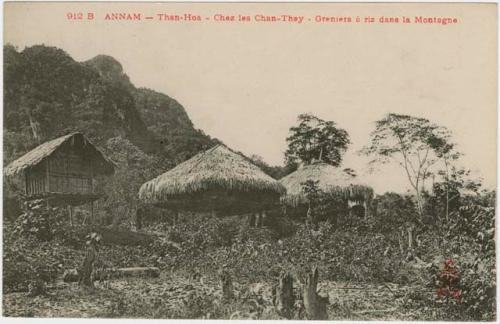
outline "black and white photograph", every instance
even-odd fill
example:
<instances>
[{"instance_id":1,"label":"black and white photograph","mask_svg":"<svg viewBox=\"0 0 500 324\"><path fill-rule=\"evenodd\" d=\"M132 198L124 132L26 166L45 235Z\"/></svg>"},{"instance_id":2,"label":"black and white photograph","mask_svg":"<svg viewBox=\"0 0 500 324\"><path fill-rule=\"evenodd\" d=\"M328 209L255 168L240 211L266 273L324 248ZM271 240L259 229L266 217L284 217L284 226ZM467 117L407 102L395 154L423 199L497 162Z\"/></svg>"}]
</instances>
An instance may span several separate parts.
<instances>
[{"instance_id":1,"label":"black and white photograph","mask_svg":"<svg viewBox=\"0 0 500 324\"><path fill-rule=\"evenodd\" d=\"M496 322L496 248L498 12L497 3L416 3L158 2L8 2L3 3L3 104L2 321L14 318L118 319L411 321Z\"/></svg>"}]
</instances>

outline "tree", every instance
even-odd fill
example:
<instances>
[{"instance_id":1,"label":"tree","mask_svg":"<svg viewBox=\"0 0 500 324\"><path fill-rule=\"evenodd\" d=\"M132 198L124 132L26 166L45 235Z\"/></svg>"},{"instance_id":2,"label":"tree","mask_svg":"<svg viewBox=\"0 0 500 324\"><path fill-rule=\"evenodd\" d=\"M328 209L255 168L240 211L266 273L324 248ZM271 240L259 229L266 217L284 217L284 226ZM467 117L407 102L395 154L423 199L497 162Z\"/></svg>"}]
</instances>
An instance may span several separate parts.
<instances>
[{"instance_id":1,"label":"tree","mask_svg":"<svg viewBox=\"0 0 500 324\"><path fill-rule=\"evenodd\" d=\"M345 220L345 217L348 212L348 206L347 201L343 195L340 195L334 191L330 192L326 192L319 187L319 180L307 180L301 184L302 190L308 202L308 207L306 219L306 222L310 224L314 224L320 221L328 220L336 225L344 225L340 220Z\"/></svg>"},{"instance_id":2,"label":"tree","mask_svg":"<svg viewBox=\"0 0 500 324\"><path fill-rule=\"evenodd\" d=\"M444 214L446 221L449 221L449 214L458 212L460 207L464 205L463 198L468 195L478 196L481 185L481 180L470 178L471 171L467 169L450 166L452 168L438 171L438 174L443 177L443 181L435 182L432 187L432 196L428 199L427 204L434 212L437 215Z\"/></svg>"},{"instance_id":3,"label":"tree","mask_svg":"<svg viewBox=\"0 0 500 324\"><path fill-rule=\"evenodd\" d=\"M342 156L350 143L349 135L345 130L337 127L335 122L323 120L310 114L302 114L298 116L298 125L290 128L290 135L287 139L288 148L285 153L286 165L295 165L299 163L309 164L316 160L324 162L338 167L342 161Z\"/></svg>"},{"instance_id":4,"label":"tree","mask_svg":"<svg viewBox=\"0 0 500 324\"><path fill-rule=\"evenodd\" d=\"M296 169L289 165L281 166L272 166L265 162L263 158L258 155L254 154L249 157L249 159L265 173L275 179L280 179L294 171Z\"/></svg>"},{"instance_id":5,"label":"tree","mask_svg":"<svg viewBox=\"0 0 500 324\"><path fill-rule=\"evenodd\" d=\"M362 152L375 157L370 163L386 163L394 161L403 168L411 186L415 190L418 213L423 217L423 203L422 194L425 189L425 182L432 173L431 168L440 160L446 163L450 162L454 157L458 157L454 151L454 145L450 142L451 134L446 128L435 124L426 119L409 116L390 113L384 118L376 122L376 128L371 134L370 143L362 149Z\"/></svg>"},{"instance_id":6,"label":"tree","mask_svg":"<svg viewBox=\"0 0 500 324\"><path fill-rule=\"evenodd\" d=\"M313 208L320 204L319 202L324 194L323 190L318 186L319 182L318 180L314 181L315 180L308 180L302 184L301 182L302 189L308 201L308 206L306 223L311 224L315 223L316 219L315 218L316 214Z\"/></svg>"},{"instance_id":7,"label":"tree","mask_svg":"<svg viewBox=\"0 0 500 324\"><path fill-rule=\"evenodd\" d=\"M141 185L155 176L160 172L157 166L158 162L155 158L146 154L128 140L121 137L116 137L108 140L106 144L107 153L110 158L119 165L113 176L105 181L104 185L107 196L105 206L115 217L113 220L115 226L120 221L131 222L135 218L137 209L140 205L137 194Z\"/></svg>"}]
</instances>

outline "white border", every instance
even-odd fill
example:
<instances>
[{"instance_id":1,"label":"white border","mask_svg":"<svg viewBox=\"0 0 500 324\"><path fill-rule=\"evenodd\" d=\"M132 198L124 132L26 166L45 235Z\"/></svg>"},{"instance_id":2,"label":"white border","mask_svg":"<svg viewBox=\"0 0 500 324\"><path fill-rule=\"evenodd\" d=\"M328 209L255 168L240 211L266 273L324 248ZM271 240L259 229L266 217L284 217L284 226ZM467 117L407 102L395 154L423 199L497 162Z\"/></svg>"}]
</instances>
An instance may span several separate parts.
<instances>
[{"instance_id":1,"label":"white border","mask_svg":"<svg viewBox=\"0 0 500 324\"><path fill-rule=\"evenodd\" d=\"M321 0L311 1L289 0L277 0L273 1L265 0L242 1L228 0L221 0L217 1L205 0L189 1L191 0L177 1L168 0L160 1L144 1L96 0L92 1L80 0L69 1L55 0L35 0L27 1L17 0L9 1L1 0L0 8L2 12L0 20L0 37L3 45L3 30L4 2L96 2L151 3L169 3L190 2L195 3L199 2L208 3L318 3L479 3L497 3L497 187L496 212L500 207L498 192L500 181L500 169L499 165L500 157L500 131L498 126L500 125L500 115L498 112L498 105L500 98L500 85L498 77L500 74L500 66L498 60L498 55L500 52L500 44L498 18L500 14L499 0L458 0L452 1L420 0L422 1L408 0L395 1L393 0L371 0L367 1L359 0ZM246 324L262 322L271 323L280 323L286 321L268 320L270 321L256 320L241 320L237 321L229 320L169 320L139 319L80 319L58 318L19 318L3 317L3 302L0 306L0 323L34 324L64 323L69 322L77 324L98 323L115 323L138 324L165 323L237 323ZM497 322L500 322L500 308L499 299L500 289L499 284L500 275L498 270L500 265L499 258L498 234L499 224L498 214L496 214L496 243L497 295ZM3 50L0 53L1 64L0 65L0 73L2 76L0 79L0 86L2 99L0 102L0 123L3 129ZM404 321L327 321L330 323L358 323L369 322L398 324L408 322ZM0 244L3 252L3 212L2 213L2 222L0 225ZM410 323L455 323L453 322L434 322L414 321ZM3 167L3 150L4 149L0 149L0 159ZM285 323L304 323L304 321L292 320ZM0 199L0 213L3 209L3 199ZM3 148L3 131L0 137L0 143ZM3 197L3 184L0 188L0 197ZM3 290L3 279L0 283L0 294ZM306 321L309 323L323 323L319 321ZM2 268L2 264L0 264L0 271Z\"/></svg>"}]
</instances>

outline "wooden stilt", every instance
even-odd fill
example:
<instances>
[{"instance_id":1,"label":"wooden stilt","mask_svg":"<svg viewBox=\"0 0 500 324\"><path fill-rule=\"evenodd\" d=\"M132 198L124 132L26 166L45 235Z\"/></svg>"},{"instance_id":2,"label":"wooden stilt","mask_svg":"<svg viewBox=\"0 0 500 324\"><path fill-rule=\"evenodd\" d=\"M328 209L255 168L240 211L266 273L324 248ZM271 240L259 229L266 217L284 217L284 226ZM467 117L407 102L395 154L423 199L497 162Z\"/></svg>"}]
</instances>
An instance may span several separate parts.
<instances>
[{"instance_id":1,"label":"wooden stilt","mask_svg":"<svg viewBox=\"0 0 500 324\"><path fill-rule=\"evenodd\" d=\"M25 192L26 196L29 196L30 192L29 191L29 187L28 174L26 170L24 172L25 188Z\"/></svg>"},{"instance_id":2,"label":"wooden stilt","mask_svg":"<svg viewBox=\"0 0 500 324\"><path fill-rule=\"evenodd\" d=\"M73 216L72 209L71 205L69 205L67 206L69 218L69 223L72 228L73 225Z\"/></svg>"},{"instance_id":3,"label":"wooden stilt","mask_svg":"<svg viewBox=\"0 0 500 324\"><path fill-rule=\"evenodd\" d=\"M263 211L261 214L261 220L260 227L265 227L265 221L267 217L267 215L266 211Z\"/></svg>"},{"instance_id":4,"label":"wooden stilt","mask_svg":"<svg viewBox=\"0 0 500 324\"><path fill-rule=\"evenodd\" d=\"M248 214L248 223L249 227L253 227L255 223L255 214L251 213L252 214Z\"/></svg>"},{"instance_id":5,"label":"wooden stilt","mask_svg":"<svg viewBox=\"0 0 500 324\"><path fill-rule=\"evenodd\" d=\"M87 220L87 216L88 217L86 213L85 214L82 224L83 225L85 225Z\"/></svg>"},{"instance_id":6,"label":"wooden stilt","mask_svg":"<svg viewBox=\"0 0 500 324\"><path fill-rule=\"evenodd\" d=\"M50 192L50 185L49 166L49 159L47 159L45 163L46 163L46 172L44 180L44 191L46 192Z\"/></svg>"},{"instance_id":7,"label":"wooden stilt","mask_svg":"<svg viewBox=\"0 0 500 324\"><path fill-rule=\"evenodd\" d=\"M94 202L93 200L90 204L90 209L91 219L90 221L93 226L94 222Z\"/></svg>"},{"instance_id":8,"label":"wooden stilt","mask_svg":"<svg viewBox=\"0 0 500 324\"><path fill-rule=\"evenodd\" d=\"M180 213L179 211L176 211L174 215L173 221L173 225L176 226L178 224Z\"/></svg>"}]
</instances>

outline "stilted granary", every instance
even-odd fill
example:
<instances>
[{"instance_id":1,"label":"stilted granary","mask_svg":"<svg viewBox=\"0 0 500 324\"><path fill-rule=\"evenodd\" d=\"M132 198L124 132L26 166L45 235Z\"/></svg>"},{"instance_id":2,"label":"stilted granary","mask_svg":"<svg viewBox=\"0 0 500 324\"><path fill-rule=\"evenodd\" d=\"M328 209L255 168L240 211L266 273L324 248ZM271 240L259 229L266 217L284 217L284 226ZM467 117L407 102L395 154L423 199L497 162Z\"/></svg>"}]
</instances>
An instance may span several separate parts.
<instances>
[{"instance_id":1,"label":"stilted granary","mask_svg":"<svg viewBox=\"0 0 500 324\"><path fill-rule=\"evenodd\" d=\"M52 205L63 205L76 206L88 203L92 205L93 201L101 197L102 193L97 192L93 182L97 175L108 175L114 172L115 164L108 158L81 133L75 132L55 139L42 144L11 163L5 168L4 173L6 177L13 177L17 175L24 175L24 187L27 200L40 199L45 199Z\"/></svg>"},{"instance_id":2,"label":"stilted granary","mask_svg":"<svg viewBox=\"0 0 500 324\"><path fill-rule=\"evenodd\" d=\"M358 179L338 168L323 162L316 162L300 167L299 169L283 178L279 181L286 189L286 194L281 197L281 201L283 205L289 207L288 209L306 209L309 202L303 189L304 183L308 181L316 181L319 189L326 193L334 195L343 198L346 208L353 214L364 217L368 216L368 207L373 197L374 193L372 188L360 182Z\"/></svg>"},{"instance_id":3,"label":"stilted granary","mask_svg":"<svg viewBox=\"0 0 500 324\"><path fill-rule=\"evenodd\" d=\"M260 215L266 211L279 205L279 197L286 192L280 183L263 172L247 158L240 154L233 151L224 145L218 145L208 150L200 153L154 179L147 182L140 187L139 196L143 202L178 211L210 212L220 215L238 215L252 213Z\"/></svg>"}]
</instances>

